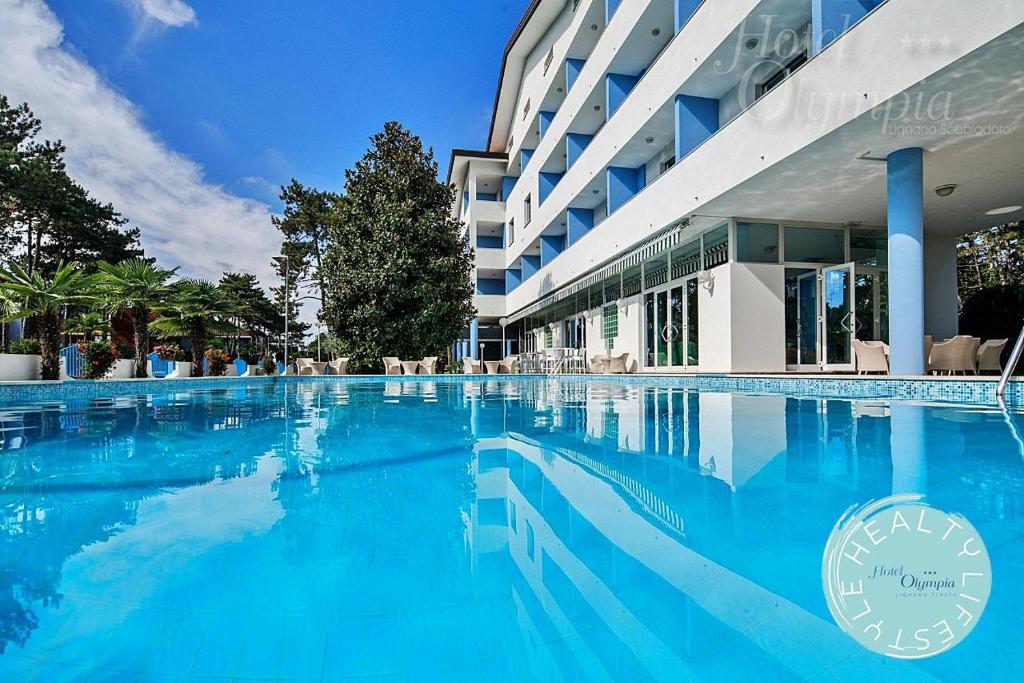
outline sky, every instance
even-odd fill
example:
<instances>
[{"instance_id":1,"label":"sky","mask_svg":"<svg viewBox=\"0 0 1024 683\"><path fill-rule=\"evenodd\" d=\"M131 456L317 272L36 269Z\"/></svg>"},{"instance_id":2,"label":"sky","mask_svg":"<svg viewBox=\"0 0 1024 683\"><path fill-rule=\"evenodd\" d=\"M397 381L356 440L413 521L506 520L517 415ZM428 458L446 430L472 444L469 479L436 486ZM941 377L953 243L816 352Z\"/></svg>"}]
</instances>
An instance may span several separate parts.
<instances>
[{"instance_id":1,"label":"sky","mask_svg":"<svg viewBox=\"0 0 1024 683\"><path fill-rule=\"evenodd\" d=\"M163 265L180 265L182 274L218 279L225 270L252 272L267 286L275 281L269 258L278 252L280 240L269 218L282 209L276 193L292 178L323 189L341 189L345 170L367 150L368 138L390 120L399 121L433 147L443 180L451 147L481 149L485 144L502 50L529 0L4 0L0 0L0 91L14 103L27 102L43 123L43 136L64 140L69 171L94 197L111 203L142 230L143 247Z\"/></svg>"}]
</instances>

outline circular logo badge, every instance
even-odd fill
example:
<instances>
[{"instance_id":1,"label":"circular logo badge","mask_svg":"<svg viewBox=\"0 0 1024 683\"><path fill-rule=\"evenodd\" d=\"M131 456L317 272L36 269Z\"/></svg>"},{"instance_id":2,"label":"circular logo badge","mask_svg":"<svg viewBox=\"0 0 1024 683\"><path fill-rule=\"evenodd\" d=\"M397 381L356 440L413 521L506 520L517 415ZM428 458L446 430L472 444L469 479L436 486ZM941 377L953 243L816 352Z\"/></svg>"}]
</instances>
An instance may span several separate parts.
<instances>
[{"instance_id":1,"label":"circular logo badge","mask_svg":"<svg viewBox=\"0 0 1024 683\"><path fill-rule=\"evenodd\" d=\"M822 579L828 607L841 628L868 649L893 658L916 659L932 656L950 649L964 639L978 623L991 592L991 569L989 557L979 533L963 516L932 508L919 493L887 497L847 511L832 530L823 556Z\"/></svg>"}]
</instances>

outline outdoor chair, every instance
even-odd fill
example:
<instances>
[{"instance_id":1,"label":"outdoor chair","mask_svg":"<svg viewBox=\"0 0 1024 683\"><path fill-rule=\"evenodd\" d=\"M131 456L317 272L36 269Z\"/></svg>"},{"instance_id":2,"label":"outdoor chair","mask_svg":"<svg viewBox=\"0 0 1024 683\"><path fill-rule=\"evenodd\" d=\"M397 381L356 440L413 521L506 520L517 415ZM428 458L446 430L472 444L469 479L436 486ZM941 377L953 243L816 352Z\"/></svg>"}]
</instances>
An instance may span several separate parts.
<instances>
[{"instance_id":1,"label":"outdoor chair","mask_svg":"<svg viewBox=\"0 0 1024 683\"><path fill-rule=\"evenodd\" d=\"M590 360L590 371L594 374L601 374L605 373L608 362L608 356L604 355L593 355Z\"/></svg>"},{"instance_id":2,"label":"outdoor chair","mask_svg":"<svg viewBox=\"0 0 1024 683\"><path fill-rule=\"evenodd\" d=\"M884 344L881 342L872 343L854 339L853 344L855 355L858 374L865 374L875 372L879 372L885 374L889 374L889 367Z\"/></svg>"},{"instance_id":3,"label":"outdoor chair","mask_svg":"<svg viewBox=\"0 0 1024 683\"><path fill-rule=\"evenodd\" d=\"M1005 339L987 340L979 348L977 354L977 369L979 373L992 372L1001 373L1003 369L1001 359L1002 353L1009 340Z\"/></svg>"},{"instance_id":4,"label":"outdoor chair","mask_svg":"<svg viewBox=\"0 0 1024 683\"><path fill-rule=\"evenodd\" d=\"M924 340L924 350L925 374L931 374L931 354L934 344L933 339L931 335L925 335Z\"/></svg>"},{"instance_id":5,"label":"outdoor chair","mask_svg":"<svg viewBox=\"0 0 1024 683\"><path fill-rule=\"evenodd\" d=\"M977 350L975 338L967 335L959 335L933 345L930 356L930 371L939 374L945 373L951 375L958 372L978 374L975 364Z\"/></svg>"},{"instance_id":6,"label":"outdoor chair","mask_svg":"<svg viewBox=\"0 0 1024 683\"><path fill-rule=\"evenodd\" d=\"M481 363L467 356L463 358L463 370L464 374L481 374Z\"/></svg>"},{"instance_id":7,"label":"outdoor chair","mask_svg":"<svg viewBox=\"0 0 1024 683\"><path fill-rule=\"evenodd\" d=\"M517 356L513 355L510 355L499 361L498 370L500 374L512 374L515 370L518 363Z\"/></svg>"},{"instance_id":8,"label":"outdoor chair","mask_svg":"<svg viewBox=\"0 0 1024 683\"><path fill-rule=\"evenodd\" d=\"M336 359L328 362L328 366L333 374L339 375L343 375L347 374L347 364L349 360L349 357L340 357Z\"/></svg>"},{"instance_id":9,"label":"outdoor chair","mask_svg":"<svg viewBox=\"0 0 1024 683\"><path fill-rule=\"evenodd\" d=\"M424 357L420 362L421 374L426 374L431 375L436 374L436 366L438 357Z\"/></svg>"},{"instance_id":10,"label":"outdoor chair","mask_svg":"<svg viewBox=\"0 0 1024 683\"><path fill-rule=\"evenodd\" d=\"M314 375L313 361L312 357L295 357L295 363L298 375Z\"/></svg>"},{"instance_id":11,"label":"outdoor chair","mask_svg":"<svg viewBox=\"0 0 1024 683\"><path fill-rule=\"evenodd\" d=\"M626 374L628 371L628 353L624 353L617 356L610 356L607 366L606 372L613 374Z\"/></svg>"},{"instance_id":12,"label":"outdoor chair","mask_svg":"<svg viewBox=\"0 0 1024 683\"><path fill-rule=\"evenodd\" d=\"M384 367L384 375L398 375L402 374L402 366L400 360L396 357L383 357L382 360Z\"/></svg>"}]
</instances>

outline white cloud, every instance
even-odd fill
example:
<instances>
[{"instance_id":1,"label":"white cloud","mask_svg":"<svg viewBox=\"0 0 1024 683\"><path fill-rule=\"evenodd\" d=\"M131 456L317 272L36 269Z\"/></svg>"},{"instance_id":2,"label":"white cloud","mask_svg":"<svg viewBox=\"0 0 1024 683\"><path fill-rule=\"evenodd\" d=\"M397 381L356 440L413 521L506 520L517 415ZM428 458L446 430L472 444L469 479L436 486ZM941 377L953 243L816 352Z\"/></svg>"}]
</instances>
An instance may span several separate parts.
<instances>
[{"instance_id":1,"label":"white cloud","mask_svg":"<svg viewBox=\"0 0 1024 683\"><path fill-rule=\"evenodd\" d=\"M179 27L196 23L196 14L192 7L181 0L124 0L144 21L158 23L168 27Z\"/></svg>"},{"instance_id":2,"label":"white cloud","mask_svg":"<svg viewBox=\"0 0 1024 683\"><path fill-rule=\"evenodd\" d=\"M269 259L279 251L280 239L270 221L271 209L267 203L239 197L205 180L201 165L173 150L144 127L139 110L102 79L95 70L64 45L61 22L41 0L0 0L0 90L14 103L27 102L43 123L44 136L65 141L69 173L97 198L111 203L142 230L142 241L148 255L167 265L181 265L182 274L218 279L224 270L253 272L267 286L278 281ZM169 0L140 0L141 4L172 8L182 4ZM315 315L307 304L303 318Z\"/></svg>"}]
</instances>

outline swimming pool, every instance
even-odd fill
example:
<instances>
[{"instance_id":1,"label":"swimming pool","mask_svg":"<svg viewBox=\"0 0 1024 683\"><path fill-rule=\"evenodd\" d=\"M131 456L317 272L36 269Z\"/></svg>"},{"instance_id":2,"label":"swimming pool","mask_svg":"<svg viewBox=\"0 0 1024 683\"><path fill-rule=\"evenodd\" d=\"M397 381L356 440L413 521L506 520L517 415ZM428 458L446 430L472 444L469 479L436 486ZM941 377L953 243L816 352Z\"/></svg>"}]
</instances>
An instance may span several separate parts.
<instances>
[{"instance_id":1,"label":"swimming pool","mask_svg":"<svg viewBox=\"0 0 1024 683\"><path fill-rule=\"evenodd\" d=\"M0 680L178 680L185 677L404 680L800 680L1020 678L1024 597L1014 584L1024 569L1024 459L1009 424L1024 428L1022 415L948 403L897 402L702 390L668 382L473 378L430 381L300 381L207 385L173 393L1 403ZM821 591L821 558L828 532L847 506L901 491L925 491L934 505L964 513L983 535L992 559L993 591L981 623L961 645L944 655L916 662L891 660L865 651L834 624Z\"/></svg>"}]
</instances>

